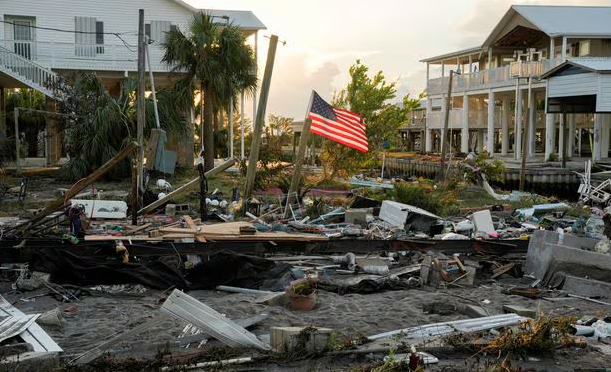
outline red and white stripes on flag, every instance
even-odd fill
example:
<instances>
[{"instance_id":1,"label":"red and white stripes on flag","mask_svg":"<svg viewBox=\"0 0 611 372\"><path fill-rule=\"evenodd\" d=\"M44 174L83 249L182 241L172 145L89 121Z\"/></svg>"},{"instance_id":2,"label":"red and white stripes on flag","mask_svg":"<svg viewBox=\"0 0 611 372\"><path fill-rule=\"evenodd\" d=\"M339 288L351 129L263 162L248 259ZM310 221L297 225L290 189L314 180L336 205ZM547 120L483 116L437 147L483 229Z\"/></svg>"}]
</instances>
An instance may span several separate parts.
<instances>
[{"instance_id":1,"label":"red and white stripes on flag","mask_svg":"<svg viewBox=\"0 0 611 372\"><path fill-rule=\"evenodd\" d=\"M326 102L315 92L313 92L312 103L307 117L312 120L310 132L364 152L368 152L368 143L366 133L366 127L360 115L341 108L334 108Z\"/></svg>"}]
</instances>

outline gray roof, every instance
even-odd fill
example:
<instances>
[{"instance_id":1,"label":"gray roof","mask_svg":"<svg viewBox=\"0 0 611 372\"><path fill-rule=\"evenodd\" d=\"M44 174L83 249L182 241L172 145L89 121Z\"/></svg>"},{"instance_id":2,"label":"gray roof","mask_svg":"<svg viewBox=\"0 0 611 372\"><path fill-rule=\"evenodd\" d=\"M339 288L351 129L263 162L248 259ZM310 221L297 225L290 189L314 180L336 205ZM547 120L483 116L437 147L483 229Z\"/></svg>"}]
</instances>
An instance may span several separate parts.
<instances>
[{"instance_id":1,"label":"gray roof","mask_svg":"<svg viewBox=\"0 0 611 372\"><path fill-rule=\"evenodd\" d=\"M530 5L513 5L509 9L491 32L481 46L424 59L419 62L433 62L478 52L493 44L507 24L516 14L522 17L550 37L563 36L576 36L611 37L611 7L581 6L552 6Z\"/></svg>"},{"instance_id":2,"label":"gray roof","mask_svg":"<svg viewBox=\"0 0 611 372\"><path fill-rule=\"evenodd\" d=\"M545 6L523 5L513 5L512 8L526 19L532 23L549 36L611 36L611 7L575 6Z\"/></svg>"},{"instance_id":3,"label":"gray roof","mask_svg":"<svg viewBox=\"0 0 611 372\"><path fill-rule=\"evenodd\" d=\"M542 79L552 76L557 72L563 69L568 66L573 66L589 71L604 74L611 74L611 58L572 58L568 59L563 63L550 70L541 76Z\"/></svg>"},{"instance_id":4,"label":"gray roof","mask_svg":"<svg viewBox=\"0 0 611 372\"><path fill-rule=\"evenodd\" d=\"M497 38L501 36L500 34L507 23L517 14L529 22L535 27L546 34L551 37L562 36L585 36L602 37L607 36L611 37L611 7L575 6L551 6L529 5L513 5L505 14L483 43L483 48L492 45Z\"/></svg>"},{"instance_id":5,"label":"gray roof","mask_svg":"<svg viewBox=\"0 0 611 372\"><path fill-rule=\"evenodd\" d=\"M448 53L441 55L420 60L420 62L433 62L450 58L454 58L458 57L467 56L471 54L475 54L479 53L482 49L482 48L483 47L479 46L477 47L473 47L466 49L461 50L454 52Z\"/></svg>"},{"instance_id":6,"label":"gray roof","mask_svg":"<svg viewBox=\"0 0 611 372\"><path fill-rule=\"evenodd\" d=\"M194 12L204 11L218 17L229 16L229 22L243 30L255 31L256 30L265 30L266 26L256 17L252 11L232 10L208 9L199 9L192 6L182 0L171 0Z\"/></svg>"}]
</instances>

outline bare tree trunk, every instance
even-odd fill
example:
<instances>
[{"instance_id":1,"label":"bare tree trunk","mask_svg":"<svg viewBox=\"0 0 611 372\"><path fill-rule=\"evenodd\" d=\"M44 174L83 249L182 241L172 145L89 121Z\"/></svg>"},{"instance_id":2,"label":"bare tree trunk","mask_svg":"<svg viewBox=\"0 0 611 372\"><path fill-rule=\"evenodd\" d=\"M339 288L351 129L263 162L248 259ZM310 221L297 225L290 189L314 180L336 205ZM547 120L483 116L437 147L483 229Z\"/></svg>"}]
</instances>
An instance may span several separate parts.
<instances>
[{"instance_id":1,"label":"bare tree trunk","mask_svg":"<svg viewBox=\"0 0 611 372\"><path fill-rule=\"evenodd\" d=\"M204 170L207 171L214 167L215 152L213 106L212 102L213 102L209 89L204 89L204 119L203 126L204 132Z\"/></svg>"}]
</instances>

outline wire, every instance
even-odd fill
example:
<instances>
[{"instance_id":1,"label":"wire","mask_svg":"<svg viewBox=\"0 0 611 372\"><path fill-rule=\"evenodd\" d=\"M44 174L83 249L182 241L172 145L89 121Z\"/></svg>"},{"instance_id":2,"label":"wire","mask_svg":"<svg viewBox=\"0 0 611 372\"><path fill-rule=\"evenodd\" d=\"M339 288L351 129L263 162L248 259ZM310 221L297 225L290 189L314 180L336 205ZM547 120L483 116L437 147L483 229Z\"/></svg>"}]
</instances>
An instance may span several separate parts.
<instances>
[{"instance_id":1,"label":"wire","mask_svg":"<svg viewBox=\"0 0 611 372\"><path fill-rule=\"evenodd\" d=\"M107 32L85 31L80 31L63 29L47 27L28 25L17 25L19 26L32 28L37 29L47 30L61 32L79 34L94 34L117 35L123 35L132 33L134 31L116 32ZM15 25L15 22L0 20L0 23Z\"/></svg>"},{"instance_id":2,"label":"wire","mask_svg":"<svg viewBox=\"0 0 611 372\"><path fill-rule=\"evenodd\" d=\"M120 35L132 35L134 31L116 32L108 32L86 31L82 31L54 28L29 25L20 25L19 26L37 29L68 33L79 34L109 35L112 35L118 38L124 45L129 51L136 52L132 49L136 45L131 45L124 40ZM9 24L15 26L15 22L0 20L0 24L1 23Z\"/></svg>"}]
</instances>

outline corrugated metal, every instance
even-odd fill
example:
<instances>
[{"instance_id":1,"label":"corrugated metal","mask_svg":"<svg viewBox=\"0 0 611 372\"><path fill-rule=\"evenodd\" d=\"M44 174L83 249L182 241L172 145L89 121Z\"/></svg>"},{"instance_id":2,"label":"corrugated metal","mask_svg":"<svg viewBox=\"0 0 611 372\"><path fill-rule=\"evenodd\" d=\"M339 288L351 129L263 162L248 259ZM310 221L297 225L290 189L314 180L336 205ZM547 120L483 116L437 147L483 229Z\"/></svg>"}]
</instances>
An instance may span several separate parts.
<instances>
[{"instance_id":1,"label":"corrugated metal","mask_svg":"<svg viewBox=\"0 0 611 372\"><path fill-rule=\"evenodd\" d=\"M536 26L542 31L551 36L589 35L593 36L600 35L611 35L611 7L562 6L513 5L512 8L521 15Z\"/></svg>"},{"instance_id":2,"label":"corrugated metal","mask_svg":"<svg viewBox=\"0 0 611 372\"><path fill-rule=\"evenodd\" d=\"M55 342L39 325L34 322L24 331L19 336L26 342L31 344L35 352L50 352L52 353L64 351ZM5 298L0 295L0 316L9 316L17 318L22 318L26 316L25 314L15 307L10 304Z\"/></svg>"},{"instance_id":3,"label":"corrugated metal","mask_svg":"<svg viewBox=\"0 0 611 372\"><path fill-rule=\"evenodd\" d=\"M18 335L29 328L34 322L38 318L39 314L33 314L31 315L27 315L23 317L16 317L10 316L4 319L0 323L0 342Z\"/></svg>"},{"instance_id":4,"label":"corrugated metal","mask_svg":"<svg viewBox=\"0 0 611 372\"><path fill-rule=\"evenodd\" d=\"M269 351L270 346L260 341L256 336L239 325L206 305L179 290L174 290L161 307L161 310L194 325L229 346L234 347L254 347Z\"/></svg>"},{"instance_id":5,"label":"corrugated metal","mask_svg":"<svg viewBox=\"0 0 611 372\"><path fill-rule=\"evenodd\" d=\"M514 314L500 314L494 316L453 321L425 325L382 333L368 337L368 339L373 340L391 337L400 334L405 335L401 338L416 339L423 339L447 335L456 332L471 332L491 329L516 325L525 320L528 319Z\"/></svg>"},{"instance_id":6,"label":"corrugated metal","mask_svg":"<svg viewBox=\"0 0 611 372\"><path fill-rule=\"evenodd\" d=\"M573 59L573 58L568 59L569 62L574 64L578 66L582 66L588 69L602 73L607 72L611 72L611 57L607 58L577 58Z\"/></svg>"}]
</instances>

